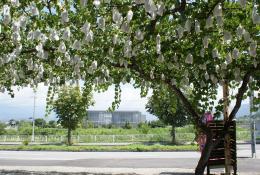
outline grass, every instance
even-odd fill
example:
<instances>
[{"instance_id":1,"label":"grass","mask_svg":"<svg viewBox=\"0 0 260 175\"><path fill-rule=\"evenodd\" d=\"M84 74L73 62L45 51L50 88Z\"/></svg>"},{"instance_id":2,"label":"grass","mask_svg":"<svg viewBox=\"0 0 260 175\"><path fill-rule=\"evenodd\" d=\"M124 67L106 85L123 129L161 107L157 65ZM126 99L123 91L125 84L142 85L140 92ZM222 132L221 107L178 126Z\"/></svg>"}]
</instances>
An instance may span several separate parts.
<instances>
[{"instance_id":1,"label":"grass","mask_svg":"<svg viewBox=\"0 0 260 175\"><path fill-rule=\"evenodd\" d=\"M73 135L119 135L140 134L146 134L141 129L137 128L126 129L120 128L110 128L112 129L104 128L87 128L85 129L83 128L79 128L74 131L73 130ZM43 128L35 127L35 134L38 135L64 135L68 134L66 129L58 128ZM30 127L23 127L25 128L21 128L16 131L12 129L10 129L6 130L6 135L31 135L32 128ZM147 135L148 134L169 134L171 129L171 127L166 127L164 128L149 128ZM176 130L177 133L194 133L195 131L193 126L191 125L187 125L183 127L177 127Z\"/></svg>"},{"instance_id":2,"label":"grass","mask_svg":"<svg viewBox=\"0 0 260 175\"><path fill-rule=\"evenodd\" d=\"M131 144L133 145L115 146L77 146L57 145L27 145L29 146L21 145L0 145L0 150L4 150L23 151L68 151L72 152L89 151L123 151L138 152L159 151L197 151L199 146L195 145L165 145L157 144L151 145L135 144Z\"/></svg>"}]
</instances>

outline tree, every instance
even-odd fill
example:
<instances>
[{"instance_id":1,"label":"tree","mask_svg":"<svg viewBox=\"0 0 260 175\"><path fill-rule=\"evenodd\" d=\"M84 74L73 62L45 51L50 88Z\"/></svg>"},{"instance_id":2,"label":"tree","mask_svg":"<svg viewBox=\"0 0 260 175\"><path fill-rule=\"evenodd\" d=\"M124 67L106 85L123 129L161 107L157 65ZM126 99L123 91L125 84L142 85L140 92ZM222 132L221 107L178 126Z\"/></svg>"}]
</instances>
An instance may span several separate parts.
<instances>
[{"instance_id":1,"label":"tree","mask_svg":"<svg viewBox=\"0 0 260 175\"><path fill-rule=\"evenodd\" d=\"M146 103L146 107L147 111L156 116L165 124L167 125L171 125L172 129L171 128L172 143L174 144L176 143L175 128L177 127L181 127L191 122L191 119L188 115L185 108L184 107L181 103L180 101L175 95L165 88L157 88L159 89L154 89L153 94L149 99L147 105Z\"/></svg>"},{"instance_id":2,"label":"tree","mask_svg":"<svg viewBox=\"0 0 260 175\"><path fill-rule=\"evenodd\" d=\"M31 135L32 133L32 122L30 121L24 120L20 120L19 123L18 128L18 132L24 135Z\"/></svg>"},{"instance_id":3,"label":"tree","mask_svg":"<svg viewBox=\"0 0 260 175\"><path fill-rule=\"evenodd\" d=\"M200 121L203 113L215 109L225 115L225 127L219 134L218 138L226 137L230 123L234 119L244 97L249 95L248 87L258 92L254 102L259 104L260 71L259 64L259 26L260 20L258 2L241 0L236 1L222 0L207 1L167 0L163 1L147 0L139 0L131 1L125 0L105 1L95 0L90 2L86 0L46 1L12 1L2 0L0 4L0 9L3 14L1 19L0 46L0 92L8 91L13 96L12 86L18 86L23 87L28 85L35 86L42 82L50 86L47 102L48 110L58 87L69 81L75 82L79 80L87 81L86 85L93 84L96 90L105 90L111 85L115 84L115 99L112 105L113 110L120 104L120 83L132 82L134 86L141 88L141 95L145 96L150 88L155 88L158 84L167 86L181 101L195 121L196 128L207 135L207 142L203 151L195 172L196 175L203 174L210 153L219 140L213 141L211 129ZM181 87L184 84L192 88L192 101L183 94ZM223 86L224 94L223 99L215 103L219 86ZM232 99L236 100L230 114L227 109ZM237 94L228 92L237 90Z\"/></svg>"},{"instance_id":4,"label":"tree","mask_svg":"<svg viewBox=\"0 0 260 175\"><path fill-rule=\"evenodd\" d=\"M6 133L5 127L7 126L3 123L1 121L0 123L0 135L2 135Z\"/></svg>"},{"instance_id":5,"label":"tree","mask_svg":"<svg viewBox=\"0 0 260 175\"><path fill-rule=\"evenodd\" d=\"M50 120L48 123L48 127L51 128L56 128L57 126L57 122L54 120Z\"/></svg>"},{"instance_id":6,"label":"tree","mask_svg":"<svg viewBox=\"0 0 260 175\"><path fill-rule=\"evenodd\" d=\"M20 122L13 119L11 119L8 121L8 125L12 127L14 127L18 125L19 123Z\"/></svg>"},{"instance_id":7,"label":"tree","mask_svg":"<svg viewBox=\"0 0 260 175\"><path fill-rule=\"evenodd\" d=\"M68 140L68 145L72 145L71 135L71 131L76 129L84 117L87 117L87 108L91 105L93 105L92 95L91 88L90 88L86 91L86 87L82 94L78 86L74 87L70 86L65 86L63 87L62 87L58 94L58 98L54 101L53 106L53 110L56 112L58 120L57 122L61 124L63 127L68 129L67 136Z\"/></svg>"},{"instance_id":8,"label":"tree","mask_svg":"<svg viewBox=\"0 0 260 175\"><path fill-rule=\"evenodd\" d=\"M45 120L42 118L36 118L35 121L35 126L43 128L46 127L46 123L47 124Z\"/></svg>"}]
</instances>

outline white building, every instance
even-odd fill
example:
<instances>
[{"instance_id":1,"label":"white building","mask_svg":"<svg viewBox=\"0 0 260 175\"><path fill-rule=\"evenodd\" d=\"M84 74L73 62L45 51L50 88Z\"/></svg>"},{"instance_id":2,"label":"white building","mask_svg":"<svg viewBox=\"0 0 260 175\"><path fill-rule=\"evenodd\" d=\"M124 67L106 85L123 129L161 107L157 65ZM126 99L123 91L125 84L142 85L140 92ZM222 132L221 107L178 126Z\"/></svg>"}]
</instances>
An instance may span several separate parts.
<instances>
[{"instance_id":1,"label":"white building","mask_svg":"<svg viewBox=\"0 0 260 175\"><path fill-rule=\"evenodd\" d=\"M123 126L127 122L133 126L137 126L139 123L147 121L146 120L146 116L141 113L142 112L136 111L117 111L113 112L101 111L88 111L88 115L86 119L86 122L90 121L91 122L95 125L93 126L100 126L107 125L111 124L117 126Z\"/></svg>"}]
</instances>

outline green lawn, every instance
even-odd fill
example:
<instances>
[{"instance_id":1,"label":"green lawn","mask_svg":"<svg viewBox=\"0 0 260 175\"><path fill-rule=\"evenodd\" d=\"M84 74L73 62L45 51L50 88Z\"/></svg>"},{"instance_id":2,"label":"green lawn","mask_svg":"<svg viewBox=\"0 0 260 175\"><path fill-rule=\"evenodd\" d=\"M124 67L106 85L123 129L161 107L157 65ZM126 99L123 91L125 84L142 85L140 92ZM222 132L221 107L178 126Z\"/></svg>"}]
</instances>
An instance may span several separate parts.
<instances>
[{"instance_id":1,"label":"green lawn","mask_svg":"<svg viewBox=\"0 0 260 175\"><path fill-rule=\"evenodd\" d=\"M112 129L104 128L89 128L85 129L83 128L79 128L74 131L73 130L73 135L120 135L141 134L169 134L171 129L171 127L167 127L165 128L149 128L148 133L143 133L143 130L138 128L127 129L119 128L110 128ZM58 128L43 128L35 127L35 134L38 135L64 135L68 134L66 129ZM12 129L6 130L6 135L31 135L32 129L31 127L23 127L25 128L20 128L16 131ZM187 126L176 128L176 133L194 133L195 131L193 126L191 125L187 125Z\"/></svg>"},{"instance_id":2,"label":"green lawn","mask_svg":"<svg viewBox=\"0 0 260 175\"><path fill-rule=\"evenodd\" d=\"M199 146L195 145L164 145L158 144L150 145L136 144L132 144L134 145L116 146L76 146L56 145L27 145L29 146L21 145L0 145L0 150L10 150L23 151L27 150L38 151L69 151L73 152L84 151L125 151L136 152L157 151L197 151Z\"/></svg>"}]
</instances>

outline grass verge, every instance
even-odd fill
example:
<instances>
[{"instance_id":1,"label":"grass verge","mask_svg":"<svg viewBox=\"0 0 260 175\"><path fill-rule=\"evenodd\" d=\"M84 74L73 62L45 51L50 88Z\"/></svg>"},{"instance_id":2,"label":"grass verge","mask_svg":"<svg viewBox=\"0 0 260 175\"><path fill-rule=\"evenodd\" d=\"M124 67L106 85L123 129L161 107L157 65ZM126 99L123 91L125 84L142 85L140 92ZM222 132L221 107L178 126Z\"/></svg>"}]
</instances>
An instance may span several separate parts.
<instances>
[{"instance_id":1,"label":"grass verge","mask_svg":"<svg viewBox=\"0 0 260 175\"><path fill-rule=\"evenodd\" d=\"M73 152L88 151L123 151L138 152L159 151L197 151L199 146L195 145L164 145L156 144L152 145L132 144L134 145L114 146L76 146L56 145L27 145L29 146L21 145L0 145L0 150L28 151L30 150L33 151L69 151Z\"/></svg>"}]
</instances>

